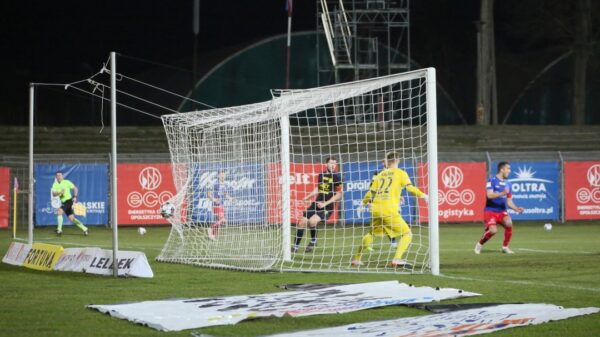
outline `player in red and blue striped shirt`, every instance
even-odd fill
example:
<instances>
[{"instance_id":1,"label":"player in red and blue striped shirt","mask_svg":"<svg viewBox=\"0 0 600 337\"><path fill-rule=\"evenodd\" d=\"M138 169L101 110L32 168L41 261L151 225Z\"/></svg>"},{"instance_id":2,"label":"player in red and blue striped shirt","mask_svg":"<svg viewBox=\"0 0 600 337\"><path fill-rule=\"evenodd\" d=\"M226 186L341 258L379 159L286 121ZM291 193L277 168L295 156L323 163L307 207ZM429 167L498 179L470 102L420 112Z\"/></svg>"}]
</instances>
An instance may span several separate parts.
<instances>
[{"instance_id":1,"label":"player in red and blue striped shirt","mask_svg":"<svg viewBox=\"0 0 600 337\"><path fill-rule=\"evenodd\" d=\"M510 163L503 161L497 165L497 174L487 180L486 187L486 205L484 210L485 232L475 247L474 252L480 254L483 244L496 234L497 230L497 223L505 228L504 237L502 248L503 253L511 254L514 253L508 246L511 239L513 226L511 217L508 213L507 208L508 207L519 213L523 212L524 208L516 206L512 200L511 185L507 179L511 172Z\"/></svg>"},{"instance_id":2,"label":"player in red and blue striped shirt","mask_svg":"<svg viewBox=\"0 0 600 337\"><path fill-rule=\"evenodd\" d=\"M230 201L235 200L229 193L228 188L225 181L226 173L223 169L218 174L218 179L213 186L211 191L208 191L208 198L212 201L213 207L213 214L215 215L216 221L211 226L208 230L208 236L210 240L215 240L220 226L227 221L225 215L224 202L226 198Z\"/></svg>"}]
</instances>

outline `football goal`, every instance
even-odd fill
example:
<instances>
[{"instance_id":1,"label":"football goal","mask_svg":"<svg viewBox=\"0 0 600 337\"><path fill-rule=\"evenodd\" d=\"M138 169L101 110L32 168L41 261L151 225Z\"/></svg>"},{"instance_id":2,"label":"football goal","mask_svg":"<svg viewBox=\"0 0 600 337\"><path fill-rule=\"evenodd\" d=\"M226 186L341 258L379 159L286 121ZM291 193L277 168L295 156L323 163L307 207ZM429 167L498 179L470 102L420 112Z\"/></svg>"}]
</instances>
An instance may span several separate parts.
<instances>
[{"instance_id":1,"label":"football goal","mask_svg":"<svg viewBox=\"0 0 600 337\"><path fill-rule=\"evenodd\" d=\"M172 228L168 239L157 259L161 261L230 269L326 272L405 273L439 273L437 201L436 69L429 68L394 75L316 88L296 90L272 90L272 100L249 105L193 111L161 116L168 141L177 193L170 202ZM370 211L360 209L365 193L370 189L373 176L383 169L383 160L387 152L396 152L400 157L398 167L406 172L413 185L429 195L429 204L403 190L398 212L409 226L412 239L402 259L406 262L399 266L390 266L401 238L375 235L369 250L363 252L360 266L353 266L350 261L360 248L365 234L372 232ZM321 218L314 231L307 227L301 241L297 239L297 229L305 217L312 217L311 206ZM337 194L337 198L327 205L314 203L316 198ZM333 185L330 180L333 175L339 180Z\"/></svg>"}]
</instances>

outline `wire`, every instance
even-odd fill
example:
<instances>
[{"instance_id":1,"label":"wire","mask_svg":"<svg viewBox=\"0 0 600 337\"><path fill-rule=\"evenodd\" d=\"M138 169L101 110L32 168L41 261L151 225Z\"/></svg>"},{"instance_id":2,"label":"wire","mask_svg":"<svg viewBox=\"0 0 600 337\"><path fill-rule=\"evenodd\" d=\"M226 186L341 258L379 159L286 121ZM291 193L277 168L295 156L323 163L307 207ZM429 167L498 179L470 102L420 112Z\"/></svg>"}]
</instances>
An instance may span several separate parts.
<instances>
[{"instance_id":1,"label":"wire","mask_svg":"<svg viewBox=\"0 0 600 337\"><path fill-rule=\"evenodd\" d=\"M64 94L79 98L85 100L91 100L91 96L87 91L85 94L81 94L76 92L61 90L57 88L54 86L49 86L44 88L46 89L44 90L49 90L50 91ZM102 100L101 103L101 120L102 128L100 131L101 134L103 127L104 129L103 116L103 106L104 102ZM40 91L41 90L36 90L35 93L36 97ZM34 119L35 117L37 121L37 114L34 114ZM39 101L36 98L35 102ZM36 121L36 125L38 125L37 123Z\"/></svg>"},{"instance_id":2,"label":"wire","mask_svg":"<svg viewBox=\"0 0 600 337\"><path fill-rule=\"evenodd\" d=\"M155 106L169 111L174 113L178 113L178 111L164 106L154 102L145 99L134 95L124 91L117 89L115 91L124 95L128 96L141 101ZM97 86L101 86L105 88L110 89L110 87L104 84L97 82L91 80L90 83L91 84L97 87Z\"/></svg>"},{"instance_id":3,"label":"wire","mask_svg":"<svg viewBox=\"0 0 600 337\"><path fill-rule=\"evenodd\" d=\"M147 83L125 75L121 74L122 78L124 78L140 84L145 85L152 88L178 97L199 104L203 105L209 108L215 109L216 107L210 105L206 103L199 101L193 99L173 92L167 90Z\"/></svg>"},{"instance_id":4,"label":"wire","mask_svg":"<svg viewBox=\"0 0 600 337\"><path fill-rule=\"evenodd\" d=\"M65 90L70 86L85 82L87 82L106 71L106 69L103 65L103 67L101 70L89 77L84 79L68 83L52 83L36 82L32 82L31 85L38 86L61 86L65 87Z\"/></svg>"},{"instance_id":5,"label":"wire","mask_svg":"<svg viewBox=\"0 0 600 337\"><path fill-rule=\"evenodd\" d=\"M64 90L73 89L88 95L101 99L101 125L100 134L104 128L103 114L104 101L111 101L104 97L105 89L110 89L110 86L94 80L97 76L105 73L110 75L111 71L106 67L110 60L110 56L99 71L88 78L68 83L43 83L41 82L31 83L32 85L37 86L57 87L62 86ZM119 82L125 79L172 95L214 109L215 107L210 105L181 95L134 78L118 73L114 74ZM174 113L180 113L180 112L157 103L121 90L116 89L116 92L140 101L168 111ZM161 117L125 104L117 102L118 105L154 118L161 119ZM76 86L83 83L88 83L93 87L90 91ZM120 56L147 62L147 64L152 62L129 56L119 54ZM96 91L100 91L101 95L96 94Z\"/></svg>"},{"instance_id":6,"label":"wire","mask_svg":"<svg viewBox=\"0 0 600 337\"><path fill-rule=\"evenodd\" d=\"M134 56L117 53L121 57L126 58L157 66L159 66L193 74L195 73L188 69L175 66L154 61L149 60L142 58ZM146 85L150 87L173 95L178 97L213 109L217 108L206 103L199 101L193 99L161 88L154 86L142 81L124 75L120 75L123 77L143 85Z\"/></svg>"},{"instance_id":7,"label":"wire","mask_svg":"<svg viewBox=\"0 0 600 337\"><path fill-rule=\"evenodd\" d=\"M71 86L74 85L85 82L92 79L96 76L102 73L100 72L99 72L86 79L68 83L47 83L37 82L31 83L32 85L37 86L62 86L66 89Z\"/></svg>"},{"instance_id":8,"label":"wire","mask_svg":"<svg viewBox=\"0 0 600 337\"><path fill-rule=\"evenodd\" d=\"M155 106L172 112L175 113L179 113L179 111L163 106L159 104L145 99L126 92L121 90L116 89L117 92L130 97L137 99L141 101Z\"/></svg>"},{"instance_id":9,"label":"wire","mask_svg":"<svg viewBox=\"0 0 600 337\"><path fill-rule=\"evenodd\" d=\"M155 115L139 109L117 102L115 103L118 105L126 108L143 114L157 119L161 119L161 117ZM70 88L74 89L89 95L99 98L104 101L111 101L108 99L103 97L85 90L77 87L75 86L70 86Z\"/></svg>"}]
</instances>

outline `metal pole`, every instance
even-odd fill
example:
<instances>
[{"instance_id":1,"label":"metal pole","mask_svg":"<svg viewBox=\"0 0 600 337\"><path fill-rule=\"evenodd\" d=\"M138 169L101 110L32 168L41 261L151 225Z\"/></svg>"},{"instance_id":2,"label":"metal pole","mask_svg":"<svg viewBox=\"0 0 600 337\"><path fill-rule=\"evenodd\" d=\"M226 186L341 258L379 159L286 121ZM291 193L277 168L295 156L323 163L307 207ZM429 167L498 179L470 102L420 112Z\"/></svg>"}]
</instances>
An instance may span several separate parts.
<instances>
[{"instance_id":1,"label":"metal pole","mask_svg":"<svg viewBox=\"0 0 600 337\"><path fill-rule=\"evenodd\" d=\"M16 221L17 213L17 190L16 186L13 186L13 211L12 215L13 219L12 223L13 229L13 240L16 239L16 233L17 219Z\"/></svg>"},{"instance_id":2,"label":"metal pole","mask_svg":"<svg viewBox=\"0 0 600 337\"><path fill-rule=\"evenodd\" d=\"M34 200L34 196L33 192L34 188L33 155L34 129L34 92L35 88L34 84L30 83L29 90L29 172L28 215L28 243L33 245L33 220Z\"/></svg>"},{"instance_id":3,"label":"metal pole","mask_svg":"<svg viewBox=\"0 0 600 337\"><path fill-rule=\"evenodd\" d=\"M410 2L411 1L407 0L407 17L406 15L407 26L407 71L411 71L411 60L410 37Z\"/></svg>"},{"instance_id":4,"label":"metal pole","mask_svg":"<svg viewBox=\"0 0 600 337\"><path fill-rule=\"evenodd\" d=\"M291 38L292 16L292 1L287 1L288 11L288 21L287 40L287 44L286 67L286 71L285 88L289 90L290 84L290 77L291 55Z\"/></svg>"},{"instance_id":5,"label":"metal pole","mask_svg":"<svg viewBox=\"0 0 600 337\"><path fill-rule=\"evenodd\" d=\"M564 158L561 151L557 151L560 159L560 165L561 191L560 195L561 197L561 223L565 223L565 184L564 179L565 181L564 164Z\"/></svg>"},{"instance_id":6,"label":"metal pole","mask_svg":"<svg viewBox=\"0 0 600 337\"><path fill-rule=\"evenodd\" d=\"M428 210L429 232L430 258L430 265L432 274L436 276L440 275L439 242L438 196L438 178L437 135L437 110L436 87L436 73L435 68L428 68L426 75L426 95L427 117L427 140L428 172L429 178L428 185L429 201Z\"/></svg>"},{"instance_id":7,"label":"metal pole","mask_svg":"<svg viewBox=\"0 0 600 337\"><path fill-rule=\"evenodd\" d=\"M491 79L491 103L490 107L492 111L492 125L498 125L498 115L497 92L497 84L496 69L495 46L495 28L494 17L493 12L489 18L489 30L490 44L489 53L490 51L491 73L490 75ZM491 0L491 5L493 11L493 0Z\"/></svg>"},{"instance_id":8,"label":"metal pole","mask_svg":"<svg viewBox=\"0 0 600 337\"><path fill-rule=\"evenodd\" d=\"M282 223L283 261L291 261L291 254L290 250L291 242L291 195L289 179L290 179L290 152L289 127L290 129L289 120L289 116L286 115L280 118L281 136L281 168L282 206Z\"/></svg>"},{"instance_id":9,"label":"metal pole","mask_svg":"<svg viewBox=\"0 0 600 337\"><path fill-rule=\"evenodd\" d=\"M481 41L482 29L482 25L481 21L475 22L477 31L476 34L476 56L477 60L476 65L476 105L475 103L476 111L476 116L475 125L485 125L485 113L484 109L482 102L483 97L482 92L482 83L483 75L482 77L481 47L482 43ZM483 111L479 111L480 107L482 107ZM480 116L479 114L480 112L484 113Z\"/></svg>"},{"instance_id":10,"label":"metal pole","mask_svg":"<svg viewBox=\"0 0 600 337\"><path fill-rule=\"evenodd\" d=\"M118 277L118 262L117 258L118 248L118 234L117 211L117 157L116 116L116 52L110 52L110 66L111 70L110 77L111 101L111 152L112 156L111 167L111 216L113 247L113 276Z\"/></svg>"},{"instance_id":11,"label":"metal pole","mask_svg":"<svg viewBox=\"0 0 600 337\"><path fill-rule=\"evenodd\" d=\"M193 32L194 36L193 55L193 63L192 86L192 93L196 85L197 75L197 63L198 41L198 37L200 25L199 19L200 4L200 0L194 0L193 11L194 11L193 16Z\"/></svg>"}]
</instances>

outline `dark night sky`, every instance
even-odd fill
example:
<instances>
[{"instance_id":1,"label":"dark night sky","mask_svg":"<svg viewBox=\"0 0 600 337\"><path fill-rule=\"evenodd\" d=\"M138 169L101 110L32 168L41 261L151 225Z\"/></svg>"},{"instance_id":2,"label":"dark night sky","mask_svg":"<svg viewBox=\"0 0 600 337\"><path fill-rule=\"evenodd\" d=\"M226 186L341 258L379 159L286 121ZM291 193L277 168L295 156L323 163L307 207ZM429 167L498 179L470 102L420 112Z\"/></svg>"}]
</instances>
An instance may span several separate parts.
<instances>
[{"instance_id":1,"label":"dark night sky","mask_svg":"<svg viewBox=\"0 0 600 337\"><path fill-rule=\"evenodd\" d=\"M152 1L3 1L1 36L4 48L0 55L4 69L0 93L3 124L26 124L27 84L31 82L67 82L83 78L99 68L112 50L125 54L167 64L176 64L191 70L191 65L177 63L191 57L193 49L192 16L192 0ZM470 120L474 105L475 73L475 30L473 22L478 19L479 0L411 0L411 45L413 59L422 66L435 66L438 70L438 79ZM283 0L258 0L214 1L201 0L200 54L251 42L273 35L285 33L287 20ZM503 0L496 3L496 35L499 75L499 89L503 88L501 67L512 67L511 58L543 48L528 40L511 29L515 15L513 8L520 3L538 3L533 0ZM316 0L295 0L294 5L294 31L315 30ZM543 61L561 51L546 46L546 56L530 64L518 65L524 69L543 67ZM140 72L148 65L138 64Z\"/></svg>"},{"instance_id":2,"label":"dark night sky","mask_svg":"<svg viewBox=\"0 0 600 337\"><path fill-rule=\"evenodd\" d=\"M29 82L69 82L83 78L98 69L112 51L166 64L172 64L183 59L190 59L193 51L192 13L193 0L165 1L17 1L3 2L3 20L1 32L4 50L0 55L6 71L1 82L3 117L4 124L23 124L27 120L21 115L27 111L27 86ZM201 0L199 47L200 54L286 32L287 22L284 1L266 0L211 1ZM315 29L315 1L296 1L294 31ZM181 65L191 70L191 65Z\"/></svg>"},{"instance_id":3,"label":"dark night sky","mask_svg":"<svg viewBox=\"0 0 600 337\"><path fill-rule=\"evenodd\" d=\"M192 52L192 0L164 1L139 1L61 1L57 2L39 1L14 1L4 5L3 16L10 18L2 31L4 44L10 46L13 55L4 56L20 70L30 72L36 77L50 75L56 79L62 72L73 72L73 68L86 63L94 65L109 51L114 50L127 54L167 63L175 59L190 56ZM202 50L211 50L283 32L287 27L283 1L205 1L201 1L201 23L199 40ZM305 1L311 6L302 6L302 2L297 0L295 30L304 30L314 28L314 1Z\"/></svg>"}]
</instances>

